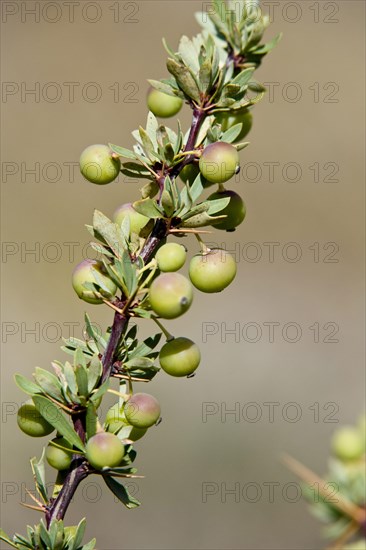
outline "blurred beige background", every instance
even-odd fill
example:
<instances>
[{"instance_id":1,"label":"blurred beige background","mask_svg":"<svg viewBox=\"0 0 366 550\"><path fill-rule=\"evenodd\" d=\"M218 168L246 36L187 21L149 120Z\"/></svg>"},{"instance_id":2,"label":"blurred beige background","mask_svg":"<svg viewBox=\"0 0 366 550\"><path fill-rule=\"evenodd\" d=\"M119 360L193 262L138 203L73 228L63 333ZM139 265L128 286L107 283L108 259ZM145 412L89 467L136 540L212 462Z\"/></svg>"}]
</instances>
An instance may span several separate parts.
<instances>
[{"instance_id":1,"label":"blurred beige background","mask_svg":"<svg viewBox=\"0 0 366 550\"><path fill-rule=\"evenodd\" d=\"M275 15L267 39L283 30L284 38L257 73L272 91L255 109L251 145L242 154L242 173L232 187L244 197L248 211L246 222L233 234L214 232L210 239L236 252L240 274L228 291L216 296L196 294L194 305L186 316L168 325L175 333L190 337L202 346L203 362L195 379L172 379L162 373L149 387L162 403L163 423L138 444L137 467L147 477L129 487L144 505L131 512L113 500L98 478L88 478L66 517L70 525L87 515L89 537L96 536L99 549L318 549L325 546L319 523L309 515L306 504L300 499L298 481L281 463L281 452L292 454L320 474L325 471L330 437L340 423L353 423L364 408L364 87L364 3L350 0L333 2L266 2ZM110 216L118 205L136 197L139 184L121 181L102 188L86 183L75 168L81 150L89 144L113 142L128 147L132 145L131 131L146 120L146 79L167 76L162 36L175 48L182 33L191 36L199 31L193 15L203 3L178 1L86 2L82 0L72 7L65 2L3 2L2 11L2 307L1 432L2 526L7 533L25 532L25 524L38 522L38 514L20 506L26 487L33 488L28 458L40 454L43 441L29 439L17 430L15 412L24 397L12 382L15 371L30 376L34 366L48 367L52 359L66 357L59 349L61 336L82 335L84 309L103 327L112 319L109 311L78 302L70 285L70 272L87 250L88 235L83 225L90 222L95 206ZM179 116L186 128L191 116L186 106ZM142 323L143 336L154 329L147 323ZM196 242L189 238L190 253L196 252Z\"/></svg>"}]
</instances>

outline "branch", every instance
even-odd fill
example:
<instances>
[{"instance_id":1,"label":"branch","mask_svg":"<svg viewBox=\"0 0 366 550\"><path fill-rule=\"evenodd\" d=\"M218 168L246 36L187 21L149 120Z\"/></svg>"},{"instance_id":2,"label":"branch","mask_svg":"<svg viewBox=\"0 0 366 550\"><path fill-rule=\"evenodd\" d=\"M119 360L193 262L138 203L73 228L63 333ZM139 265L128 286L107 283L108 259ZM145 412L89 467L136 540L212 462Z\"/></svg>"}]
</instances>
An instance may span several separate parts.
<instances>
[{"instance_id":1,"label":"branch","mask_svg":"<svg viewBox=\"0 0 366 550\"><path fill-rule=\"evenodd\" d=\"M75 458L68 474L58 496L50 505L46 512L46 519L48 527L53 519L63 519L80 482L90 474L85 463L77 465L81 461ZM123 334L129 322L130 317L127 313L122 314L116 311L114 317L109 340L102 359L103 369L101 384L107 380L111 375L114 359ZM167 221L163 219L158 219L155 223L153 230L144 245L140 255L145 264L147 263L162 240L168 235L170 227ZM194 108L192 122L187 142L184 150L188 151L193 149L201 126L207 114L201 108ZM74 428L84 443L86 438L85 417L86 413L83 411L74 416ZM171 172L171 177L176 177L184 166L192 161L193 155L188 155L180 164L175 166ZM125 303L126 297L122 295L121 300L121 306Z\"/></svg>"},{"instance_id":2,"label":"branch","mask_svg":"<svg viewBox=\"0 0 366 550\"><path fill-rule=\"evenodd\" d=\"M82 463L70 471L67 476L60 492L58 496L47 509L46 514L46 520L48 529L53 520L58 520L63 519L70 503L81 481L86 478L89 474L86 464Z\"/></svg>"},{"instance_id":3,"label":"branch","mask_svg":"<svg viewBox=\"0 0 366 550\"><path fill-rule=\"evenodd\" d=\"M189 135L183 152L190 151L194 149L198 134L203 122L208 115L207 112L200 108L196 107L193 110L193 117L192 121ZM186 165L191 163L194 158L194 155L187 155L180 163L174 166L169 175L173 178L177 176Z\"/></svg>"}]
</instances>

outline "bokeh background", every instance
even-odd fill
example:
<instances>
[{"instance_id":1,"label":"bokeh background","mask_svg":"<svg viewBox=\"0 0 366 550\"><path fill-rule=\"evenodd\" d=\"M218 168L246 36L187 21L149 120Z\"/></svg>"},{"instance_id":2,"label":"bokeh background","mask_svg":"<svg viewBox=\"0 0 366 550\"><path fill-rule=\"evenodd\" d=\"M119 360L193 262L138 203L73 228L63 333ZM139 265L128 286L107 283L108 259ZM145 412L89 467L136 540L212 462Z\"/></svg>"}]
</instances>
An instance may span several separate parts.
<instances>
[{"instance_id":1,"label":"bokeh background","mask_svg":"<svg viewBox=\"0 0 366 550\"><path fill-rule=\"evenodd\" d=\"M70 525L88 517L88 536L97 536L98 549L317 549L324 546L320 524L310 516L296 477L281 463L281 454L289 453L320 474L325 472L331 435L340 424L355 422L364 408L364 104L364 2L348 0L332 2L266 2L265 9L272 11L273 23L266 35L268 39L283 30L284 38L256 74L271 92L256 107L250 146L241 153L242 171L232 187L244 197L248 211L245 223L233 234L213 232L209 242L224 243L236 256L240 273L229 290L216 296L197 294L190 313L168 325L176 335L186 335L201 345L203 360L196 378L179 380L160 374L149 389L162 402L163 422L138 443L137 467L146 478L130 484L130 489L144 504L132 512L115 502L98 478L86 480L66 517ZM131 131L146 121L146 79L167 76L162 36L175 48L182 33L190 36L200 31L193 14L203 6L197 1L81 2L2 2L2 226L1 523L7 533L24 532L26 524L38 522L38 514L18 505L26 500L25 488L33 488L28 458L40 454L43 441L28 439L16 429L16 410L25 398L12 381L15 371L29 376L35 366L48 367L52 359L66 357L59 349L62 336L82 337L84 309L104 328L112 317L108 308L85 305L75 297L69 280L73 266L91 252L84 224L90 222L95 206L110 216L119 204L136 198L140 184L122 180L102 188L85 182L76 169L80 151L89 144L110 142L131 147ZM178 115L185 127L191 122L188 108ZM144 321L140 333L147 336L154 328ZM187 242L192 255L198 247L192 237Z\"/></svg>"}]
</instances>

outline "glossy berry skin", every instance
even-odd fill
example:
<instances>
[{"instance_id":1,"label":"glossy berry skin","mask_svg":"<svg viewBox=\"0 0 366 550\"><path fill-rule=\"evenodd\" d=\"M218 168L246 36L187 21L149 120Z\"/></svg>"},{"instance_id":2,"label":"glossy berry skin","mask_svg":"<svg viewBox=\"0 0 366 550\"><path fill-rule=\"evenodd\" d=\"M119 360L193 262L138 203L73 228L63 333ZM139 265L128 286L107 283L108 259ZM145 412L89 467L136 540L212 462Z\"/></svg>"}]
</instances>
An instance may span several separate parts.
<instances>
[{"instance_id":1,"label":"glossy berry skin","mask_svg":"<svg viewBox=\"0 0 366 550\"><path fill-rule=\"evenodd\" d=\"M17 422L20 429L26 434L33 437L41 437L46 436L53 432L55 429L52 425L48 423L46 419L42 416L34 404L32 400L29 400L21 406L18 411L17 416Z\"/></svg>"},{"instance_id":2,"label":"glossy berry skin","mask_svg":"<svg viewBox=\"0 0 366 550\"><path fill-rule=\"evenodd\" d=\"M151 306L155 313L159 316L166 319L174 319L185 313L189 308L193 299L193 289L191 284L187 278L178 273L162 273L152 283L149 290L149 298Z\"/></svg>"},{"instance_id":3,"label":"glossy berry skin","mask_svg":"<svg viewBox=\"0 0 366 550\"><path fill-rule=\"evenodd\" d=\"M221 124L222 130L224 132L228 130L233 126L240 123L242 124L242 128L240 133L236 139L235 139L234 143L238 143L242 141L246 136L252 128L253 118L252 114L249 110L245 110L238 113L230 112L220 112L215 115L216 120Z\"/></svg>"},{"instance_id":4,"label":"glossy berry skin","mask_svg":"<svg viewBox=\"0 0 366 550\"><path fill-rule=\"evenodd\" d=\"M112 152L108 146L100 144L96 144L87 147L82 153L80 157L80 168L81 172L86 179L92 183L102 185L107 184L116 179L120 171L121 165L120 158L112 156Z\"/></svg>"},{"instance_id":5,"label":"glossy berry skin","mask_svg":"<svg viewBox=\"0 0 366 550\"><path fill-rule=\"evenodd\" d=\"M113 215L113 220L116 224L121 225L123 221L126 217L129 217L130 223L130 233L134 233L141 236L147 232L149 232L153 224L153 220L139 213L133 208L132 203L125 203L117 208Z\"/></svg>"},{"instance_id":6,"label":"glossy berry skin","mask_svg":"<svg viewBox=\"0 0 366 550\"><path fill-rule=\"evenodd\" d=\"M215 249L205 254L199 254L193 257L190 263L189 274L192 283L195 287L203 292L210 293L214 293L219 292L226 288L234 279L237 271L237 267L234 259L227 251L220 249Z\"/></svg>"},{"instance_id":7,"label":"glossy berry skin","mask_svg":"<svg viewBox=\"0 0 366 550\"><path fill-rule=\"evenodd\" d=\"M212 200L230 197L230 202L223 210L219 211L216 215L226 215L226 218L214 223L213 226L218 229L229 231L232 231L243 222L246 214L246 208L244 203L242 199L236 192L229 190L225 190L223 191L219 191L214 193L208 197L208 200Z\"/></svg>"},{"instance_id":8,"label":"glossy berry skin","mask_svg":"<svg viewBox=\"0 0 366 550\"><path fill-rule=\"evenodd\" d=\"M171 117L177 114L180 110L182 108L183 102L180 98L171 96L160 91L155 89L151 89L148 94L147 101L148 107L151 112L157 117L166 118Z\"/></svg>"},{"instance_id":9,"label":"glossy berry skin","mask_svg":"<svg viewBox=\"0 0 366 550\"><path fill-rule=\"evenodd\" d=\"M88 303L93 304L102 304L103 300L95 295L93 291L84 287L84 283L89 283L98 284L95 273L96 270L101 279L109 292L107 292L101 288L99 292L107 298L114 296L117 291L117 287L115 284L107 275L103 264L95 260L86 259L77 265L74 270L72 276L72 286L79 297Z\"/></svg>"},{"instance_id":10,"label":"glossy berry skin","mask_svg":"<svg viewBox=\"0 0 366 550\"><path fill-rule=\"evenodd\" d=\"M52 445L52 442L56 443L56 444L68 449L72 449L72 447L66 439L62 437L58 437L53 439L48 445L45 453L46 459L49 465L54 468L60 471L68 469L70 467L72 460L72 453L64 450Z\"/></svg>"},{"instance_id":11,"label":"glossy berry skin","mask_svg":"<svg viewBox=\"0 0 366 550\"><path fill-rule=\"evenodd\" d=\"M100 432L89 439L86 445L86 457L91 466L98 470L107 467L113 468L119 466L124 456L125 452L124 446L117 436L111 433L104 432Z\"/></svg>"},{"instance_id":12,"label":"glossy berry skin","mask_svg":"<svg viewBox=\"0 0 366 550\"><path fill-rule=\"evenodd\" d=\"M159 269L164 272L174 272L179 270L184 264L186 260L186 251L185 247L178 243L172 242L171 243L167 243L160 247L157 252L155 257L157 261Z\"/></svg>"},{"instance_id":13,"label":"glossy berry skin","mask_svg":"<svg viewBox=\"0 0 366 550\"><path fill-rule=\"evenodd\" d=\"M209 145L204 149L199 162L199 166L201 173L205 179L212 183L224 183L234 176L239 166L239 156L237 150L233 145L223 142L217 142Z\"/></svg>"},{"instance_id":14,"label":"glossy berry skin","mask_svg":"<svg viewBox=\"0 0 366 550\"><path fill-rule=\"evenodd\" d=\"M360 459L364 452L364 442L361 431L351 426L345 426L338 430L334 435L332 441L332 449L337 458L345 462Z\"/></svg>"},{"instance_id":15,"label":"glossy berry skin","mask_svg":"<svg viewBox=\"0 0 366 550\"><path fill-rule=\"evenodd\" d=\"M124 413L123 408L120 408L118 402L108 410L105 421L106 426L107 425L108 432L114 433L119 431L123 428L130 425L127 421ZM147 428L139 428L133 427L127 438L133 441L137 441L143 437L147 433Z\"/></svg>"},{"instance_id":16,"label":"glossy berry skin","mask_svg":"<svg viewBox=\"0 0 366 550\"><path fill-rule=\"evenodd\" d=\"M162 368L166 373L176 377L181 377L190 375L196 370L200 363L201 355L199 348L192 340L184 337L178 337L166 342L160 351L159 356L159 361Z\"/></svg>"},{"instance_id":17,"label":"glossy berry skin","mask_svg":"<svg viewBox=\"0 0 366 550\"><path fill-rule=\"evenodd\" d=\"M132 395L125 405L124 411L127 421L132 425L138 428L148 428L155 424L160 417L161 411L159 403L152 395L144 393L137 393Z\"/></svg>"}]
</instances>

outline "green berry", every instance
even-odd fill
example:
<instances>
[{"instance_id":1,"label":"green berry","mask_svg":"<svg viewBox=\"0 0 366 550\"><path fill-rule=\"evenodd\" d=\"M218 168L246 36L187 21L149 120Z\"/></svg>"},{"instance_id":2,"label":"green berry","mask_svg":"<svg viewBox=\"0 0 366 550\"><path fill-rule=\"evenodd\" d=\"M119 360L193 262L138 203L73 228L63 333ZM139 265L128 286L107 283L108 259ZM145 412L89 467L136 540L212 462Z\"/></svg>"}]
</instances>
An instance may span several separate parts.
<instances>
[{"instance_id":1,"label":"green berry","mask_svg":"<svg viewBox=\"0 0 366 550\"><path fill-rule=\"evenodd\" d=\"M21 406L18 411L17 416L17 422L20 429L26 434L33 437L41 437L46 436L53 432L55 428L42 416L34 404L32 400L29 400Z\"/></svg>"},{"instance_id":2,"label":"green berry","mask_svg":"<svg viewBox=\"0 0 366 550\"><path fill-rule=\"evenodd\" d=\"M91 304L102 304L103 300L95 294L92 290L85 288L84 283L91 283L97 285L101 282L106 289L102 288L99 291L104 297L109 299L115 295L117 291L117 287L113 281L109 277L106 273L105 267L102 263L95 260L86 259L77 265L74 270L72 276L72 285L79 298Z\"/></svg>"},{"instance_id":3,"label":"green berry","mask_svg":"<svg viewBox=\"0 0 366 550\"><path fill-rule=\"evenodd\" d=\"M193 373L199 365L201 357L199 347L190 339L183 337L178 337L165 343L159 354L159 361L162 368L165 372L173 376L180 377L187 376Z\"/></svg>"},{"instance_id":4,"label":"green berry","mask_svg":"<svg viewBox=\"0 0 366 550\"><path fill-rule=\"evenodd\" d=\"M180 244L172 242L173 243L168 243L159 248L155 256L158 264L159 269L164 272L171 272L178 271L184 265L186 258L186 251L185 247Z\"/></svg>"},{"instance_id":5,"label":"green berry","mask_svg":"<svg viewBox=\"0 0 366 550\"><path fill-rule=\"evenodd\" d=\"M119 432L122 428L130 426L124 414L123 407L119 407L119 403L115 403L108 411L106 416L105 423L109 432L114 433ZM133 427L128 436L129 440L136 441L142 438L147 432L147 428L139 428Z\"/></svg>"},{"instance_id":6,"label":"green berry","mask_svg":"<svg viewBox=\"0 0 366 550\"><path fill-rule=\"evenodd\" d=\"M72 460L72 453L53 445L53 443L60 446L71 450L72 447L67 440L63 437L59 437L53 439L48 445L45 453L46 459L50 466L56 469L61 471L66 470L70 467Z\"/></svg>"},{"instance_id":7,"label":"green berry","mask_svg":"<svg viewBox=\"0 0 366 550\"><path fill-rule=\"evenodd\" d=\"M161 411L159 403L152 395L144 393L137 393L132 395L130 399L127 402L124 409L125 417L130 424L141 429L150 427L156 423L160 417Z\"/></svg>"},{"instance_id":8,"label":"green berry","mask_svg":"<svg viewBox=\"0 0 366 550\"><path fill-rule=\"evenodd\" d=\"M199 162L199 166L201 173L205 179L212 183L223 183L229 180L237 171L239 167L239 156L237 150L233 145L223 142L217 142L209 145L204 149Z\"/></svg>"},{"instance_id":9,"label":"green berry","mask_svg":"<svg viewBox=\"0 0 366 550\"><path fill-rule=\"evenodd\" d=\"M123 221L126 217L129 217L130 223L130 232L135 234L140 235L144 234L150 231L154 222L149 218L139 213L133 208L132 203L125 203L117 208L113 215L113 220L116 224L121 225Z\"/></svg>"},{"instance_id":10,"label":"green berry","mask_svg":"<svg viewBox=\"0 0 366 550\"><path fill-rule=\"evenodd\" d=\"M227 111L229 112L220 112L215 115L216 120L221 124L222 131L225 132L235 125L241 123L242 127L241 131L237 138L235 139L234 143L238 143L244 139L251 129L253 121L253 117L251 112L247 110L243 110L239 112Z\"/></svg>"},{"instance_id":11,"label":"green berry","mask_svg":"<svg viewBox=\"0 0 366 550\"><path fill-rule=\"evenodd\" d=\"M216 215L226 215L226 218L212 224L215 228L223 230L232 231L241 224L245 217L246 213L246 208L244 203L242 199L236 192L229 190L225 190L223 191L219 191L212 194L208 197L208 200L212 200L230 197L230 202L223 210L219 211Z\"/></svg>"},{"instance_id":12,"label":"green berry","mask_svg":"<svg viewBox=\"0 0 366 550\"><path fill-rule=\"evenodd\" d=\"M203 254L199 254L193 257L190 263L189 274L192 283L195 287L203 292L210 293L220 292L224 289L232 282L236 275L237 267L234 259L227 251L220 249L215 249Z\"/></svg>"},{"instance_id":13,"label":"green berry","mask_svg":"<svg viewBox=\"0 0 366 550\"><path fill-rule=\"evenodd\" d=\"M184 102L180 98L171 96L160 91L152 88L148 94L147 102L149 110L156 116L163 118L171 117L177 114L180 110Z\"/></svg>"},{"instance_id":14,"label":"green berry","mask_svg":"<svg viewBox=\"0 0 366 550\"><path fill-rule=\"evenodd\" d=\"M188 279L179 273L161 273L152 283L149 290L149 298L151 306L155 313L162 318L171 319L177 318L188 310L193 300L193 289Z\"/></svg>"},{"instance_id":15,"label":"green berry","mask_svg":"<svg viewBox=\"0 0 366 550\"><path fill-rule=\"evenodd\" d=\"M120 159L116 156L113 155L113 153L108 146L100 144L88 146L83 152L80 157L80 170L84 177L90 182L101 185L107 184L116 179L120 171L121 165Z\"/></svg>"},{"instance_id":16,"label":"green berry","mask_svg":"<svg viewBox=\"0 0 366 550\"><path fill-rule=\"evenodd\" d=\"M189 185L193 184L196 178L200 173L200 169L198 163L191 163L184 166L179 175L183 182ZM201 175L201 181L203 188L207 188L215 184L207 180Z\"/></svg>"},{"instance_id":17,"label":"green berry","mask_svg":"<svg viewBox=\"0 0 366 550\"><path fill-rule=\"evenodd\" d=\"M336 431L332 439L332 449L334 453L340 460L347 461L357 460L362 457L364 450L364 441L362 435L359 430L351 426L345 426Z\"/></svg>"},{"instance_id":18,"label":"green berry","mask_svg":"<svg viewBox=\"0 0 366 550\"><path fill-rule=\"evenodd\" d=\"M86 445L86 457L91 466L96 469L99 470L105 467L113 468L119 466L124 456L125 452L124 446L117 436L111 433L104 432L100 432L89 439Z\"/></svg>"}]
</instances>

